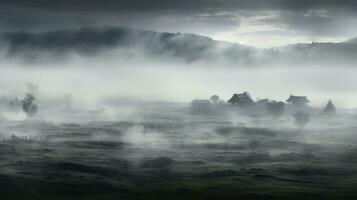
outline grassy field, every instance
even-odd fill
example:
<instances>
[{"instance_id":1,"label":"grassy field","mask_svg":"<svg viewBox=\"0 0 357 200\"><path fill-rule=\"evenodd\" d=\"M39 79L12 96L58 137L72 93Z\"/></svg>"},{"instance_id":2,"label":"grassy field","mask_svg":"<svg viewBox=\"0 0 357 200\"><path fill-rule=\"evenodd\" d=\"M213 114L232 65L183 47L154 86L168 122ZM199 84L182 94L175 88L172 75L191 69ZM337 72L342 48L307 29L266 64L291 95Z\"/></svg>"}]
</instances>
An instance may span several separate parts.
<instances>
[{"instance_id":1,"label":"grassy field","mask_svg":"<svg viewBox=\"0 0 357 200\"><path fill-rule=\"evenodd\" d=\"M331 118L313 117L310 123L302 130L296 128L291 117L287 115L280 119L273 119L268 116L248 116L234 112L226 114L192 114L185 108L171 108L151 109L119 119L79 121L75 119L64 121L47 120L15 121L4 120L0 124L0 135L3 139L0 144L0 199L87 199L223 199L260 199L264 200L275 199L357 199L357 135L354 115L341 115ZM13 134L25 140L16 142L9 140Z\"/></svg>"}]
</instances>

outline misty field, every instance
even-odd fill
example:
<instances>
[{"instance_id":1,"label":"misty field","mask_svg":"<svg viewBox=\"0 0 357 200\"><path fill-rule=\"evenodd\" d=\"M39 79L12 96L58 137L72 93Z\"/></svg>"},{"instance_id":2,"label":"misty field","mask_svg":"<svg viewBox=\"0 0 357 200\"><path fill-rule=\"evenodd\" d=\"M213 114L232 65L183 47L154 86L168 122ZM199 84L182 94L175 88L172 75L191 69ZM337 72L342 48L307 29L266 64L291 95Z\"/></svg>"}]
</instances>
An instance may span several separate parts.
<instances>
[{"instance_id":1,"label":"misty field","mask_svg":"<svg viewBox=\"0 0 357 200\"><path fill-rule=\"evenodd\" d=\"M131 109L116 112L109 109L94 111L64 111L54 110L40 113L36 120L9 120L3 119L0 123L0 199L171 199L332 199L357 199L357 117L353 112L341 111L335 117L329 118L313 115L309 124L302 130L296 127L292 118L288 113L279 119L273 119L269 116L249 114L235 110L222 113L192 113L187 105L165 104L137 105L135 110Z\"/></svg>"}]
</instances>

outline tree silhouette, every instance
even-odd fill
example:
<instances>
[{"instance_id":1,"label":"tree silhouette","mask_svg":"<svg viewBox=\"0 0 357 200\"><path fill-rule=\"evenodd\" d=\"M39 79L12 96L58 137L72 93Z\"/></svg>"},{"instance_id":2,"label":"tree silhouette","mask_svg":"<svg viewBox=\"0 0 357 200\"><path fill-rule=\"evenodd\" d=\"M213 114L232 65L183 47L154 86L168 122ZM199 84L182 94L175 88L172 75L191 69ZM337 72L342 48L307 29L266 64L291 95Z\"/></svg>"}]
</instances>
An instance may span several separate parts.
<instances>
[{"instance_id":1,"label":"tree silhouette","mask_svg":"<svg viewBox=\"0 0 357 200\"><path fill-rule=\"evenodd\" d=\"M334 114L336 113L336 109L334 105L331 100L329 100L326 106L323 110L324 115L325 114L330 114L328 115Z\"/></svg>"},{"instance_id":2,"label":"tree silhouette","mask_svg":"<svg viewBox=\"0 0 357 200\"><path fill-rule=\"evenodd\" d=\"M218 95L215 95L211 96L210 100L214 102L215 103L217 103L220 98Z\"/></svg>"},{"instance_id":3,"label":"tree silhouette","mask_svg":"<svg viewBox=\"0 0 357 200\"><path fill-rule=\"evenodd\" d=\"M34 95L30 93L27 93L25 96L24 100L22 102L22 106L23 110L26 114L27 116L27 118L29 118L33 116L37 113L37 105L35 103L35 99L36 99Z\"/></svg>"}]
</instances>

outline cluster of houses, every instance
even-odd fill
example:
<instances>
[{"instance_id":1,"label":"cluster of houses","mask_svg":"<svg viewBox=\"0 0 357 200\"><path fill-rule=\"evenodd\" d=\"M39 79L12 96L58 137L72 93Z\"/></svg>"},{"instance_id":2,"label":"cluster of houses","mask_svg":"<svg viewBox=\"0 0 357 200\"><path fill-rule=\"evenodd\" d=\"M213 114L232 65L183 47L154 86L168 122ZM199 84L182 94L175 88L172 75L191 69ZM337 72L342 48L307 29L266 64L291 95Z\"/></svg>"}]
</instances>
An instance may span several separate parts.
<instances>
[{"instance_id":1,"label":"cluster of houses","mask_svg":"<svg viewBox=\"0 0 357 200\"><path fill-rule=\"evenodd\" d=\"M308 113L309 109L308 105L311 101L305 96L300 96L290 95L286 101L286 102L264 99L254 101L247 91L243 93L236 93L227 101L230 105L247 110L264 111L272 115L277 116L282 115L286 109L295 113ZM191 107L194 110L200 110L209 109L212 103L217 104L217 101L212 101L211 97L211 101L207 99L196 99L191 102ZM337 111L331 100L329 100L326 106L323 110L323 113L328 114L333 114ZM221 105L225 105L225 102L220 101Z\"/></svg>"},{"instance_id":2,"label":"cluster of houses","mask_svg":"<svg viewBox=\"0 0 357 200\"><path fill-rule=\"evenodd\" d=\"M262 99L263 100L254 101L251 97L247 92L246 92L239 94L235 93L228 101L230 104L243 107L248 107L260 105L265 105L271 103L282 104L280 105L285 104L284 102L280 101L279 102L274 100ZM298 108L302 108L306 106L310 102L307 98L306 96L298 96L290 95L286 102Z\"/></svg>"}]
</instances>

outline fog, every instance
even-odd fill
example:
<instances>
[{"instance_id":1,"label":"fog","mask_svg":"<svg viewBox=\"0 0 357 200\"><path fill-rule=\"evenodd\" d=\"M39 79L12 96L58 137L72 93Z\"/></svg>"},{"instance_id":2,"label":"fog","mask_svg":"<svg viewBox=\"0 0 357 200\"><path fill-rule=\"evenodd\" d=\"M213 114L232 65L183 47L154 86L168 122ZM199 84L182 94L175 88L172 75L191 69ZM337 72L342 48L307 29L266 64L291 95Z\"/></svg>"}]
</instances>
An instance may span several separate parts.
<instances>
[{"instance_id":1,"label":"fog","mask_svg":"<svg viewBox=\"0 0 357 200\"><path fill-rule=\"evenodd\" d=\"M311 99L313 107L323 107L328 99L332 99L340 108L352 108L356 106L357 98L354 94L357 90L357 86L354 75L357 69L354 68L355 58L352 54L357 50L353 42L334 44L327 43L306 45L299 45L267 50L216 41L200 36L185 34L160 33L130 29L122 29L110 27L92 29L90 28L38 33L7 33L2 36L3 45L1 49L0 78L0 92L2 96L21 97L26 91L26 82L38 85L40 98L61 99L65 93L70 93L78 104L84 105L95 104L110 98L127 98L145 101L189 102L193 99L209 98L213 94L218 94L222 100L228 100L233 93L248 91L254 99L259 99L267 98L285 101L290 94L305 95ZM350 51L345 50L350 47Z\"/></svg>"},{"instance_id":2,"label":"fog","mask_svg":"<svg viewBox=\"0 0 357 200\"><path fill-rule=\"evenodd\" d=\"M280 200L284 199L303 200L330 199L357 200L357 66L357 1L305 0L123 0L0 0L0 200L44 199L69 200L75 199L126 200L211 200L215 199L234 200Z\"/></svg>"},{"instance_id":3,"label":"fog","mask_svg":"<svg viewBox=\"0 0 357 200\"><path fill-rule=\"evenodd\" d=\"M90 196L106 197L111 196L147 199L147 195L164 197L181 196L184 191L204 197L212 193L217 200L223 194L238 191L251 199L258 197L280 197L281 189L288 198L295 197L297 192L339 196L344 191L354 191L354 186L350 189L344 185L355 185L356 146L356 119L357 86L355 76L357 70L353 65L353 57L336 55L337 59L330 63L325 59L331 52L320 52L322 48L308 45L269 50L224 43L192 35L150 33L156 47L132 45L138 39L112 40L116 45L107 45L95 31L95 43L88 42L94 38L79 40L77 33L64 37L67 42L50 42L61 34L49 32L49 37L38 34L21 36L19 40L8 40L1 51L0 78L0 166L5 169L0 178L0 182L5 178L8 186L0 189L11 196L15 188L26 188L26 193L32 196L38 193L66 198L74 193L84 198ZM286 102L290 95L306 96L312 102L308 105L283 104L281 111L278 102L270 101L262 106L254 102L265 98ZM228 101L234 93L242 93L248 91L254 101L253 105L236 104ZM332 111L326 112L325 106L330 98L333 102ZM214 94L219 95L221 101L208 100ZM273 110L269 110L268 103L273 103ZM145 32L143 41L149 40ZM271 187L279 192L269 192ZM299 56L289 57L300 52ZM194 99L200 99L196 105Z\"/></svg>"},{"instance_id":4,"label":"fog","mask_svg":"<svg viewBox=\"0 0 357 200\"><path fill-rule=\"evenodd\" d=\"M213 94L217 94L224 100L228 100L233 93L248 91L256 99L268 98L285 101L290 94L301 95L307 95L311 100L313 106L320 107L324 106L328 99L333 99L339 107L352 108L356 106L357 98L354 94L357 90L355 76L357 69L342 66L337 68L321 66L300 66L252 68L214 66L195 64L152 62L125 63L98 57L94 59L75 61L67 61L63 64L48 63L44 66L40 65L32 66L13 64L2 62L0 77L0 91L2 95L21 98L27 89L25 83L29 82L38 86L40 98L62 98L65 93L70 92L75 100L87 104L97 102L109 98L131 98L146 101L157 101L188 102L196 98L208 98Z\"/></svg>"}]
</instances>

